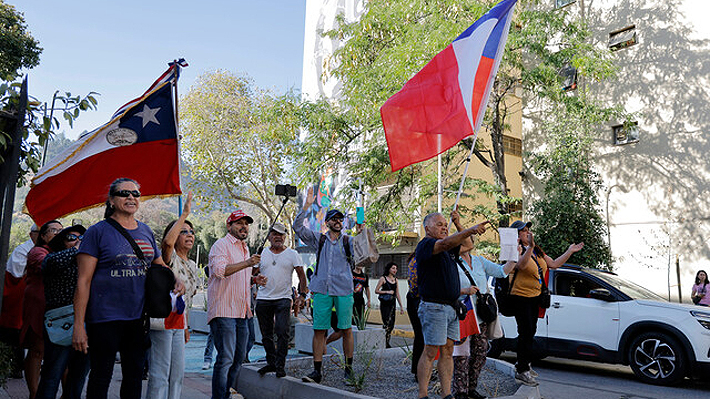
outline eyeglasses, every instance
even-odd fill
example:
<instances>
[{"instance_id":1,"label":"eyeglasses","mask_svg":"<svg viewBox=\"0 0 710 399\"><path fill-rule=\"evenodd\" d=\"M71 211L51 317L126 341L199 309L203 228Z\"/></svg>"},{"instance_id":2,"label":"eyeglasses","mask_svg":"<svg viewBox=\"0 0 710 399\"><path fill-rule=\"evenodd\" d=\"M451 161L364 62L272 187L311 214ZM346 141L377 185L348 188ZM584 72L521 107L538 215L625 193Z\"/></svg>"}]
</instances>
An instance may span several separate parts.
<instances>
[{"instance_id":1,"label":"eyeglasses","mask_svg":"<svg viewBox=\"0 0 710 399\"><path fill-rule=\"evenodd\" d=\"M74 241L83 239L83 235L69 234L66 237L66 241L72 242Z\"/></svg>"},{"instance_id":2,"label":"eyeglasses","mask_svg":"<svg viewBox=\"0 0 710 399\"><path fill-rule=\"evenodd\" d=\"M180 233L182 235L193 235L193 237L195 233L194 230L190 229L184 229L186 230L181 230Z\"/></svg>"},{"instance_id":3,"label":"eyeglasses","mask_svg":"<svg viewBox=\"0 0 710 399\"><path fill-rule=\"evenodd\" d=\"M333 217L329 220L336 222L338 222L342 223L344 219L345 218L339 217Z\"/></svg>"},{"instance_id":4,"label":"eyeglasses","mask_svg":"<svg viewBox=\"0 0 710 399\"><path fill-rule=\"evenodd\" d=\"M134 198L138 198L142 195L139 191L135 190L119 190L121 191L116 191L112 193L112 196L116 196L120 197L125 198L129 197L131 194Z\"/></svg>"}]
</instances>

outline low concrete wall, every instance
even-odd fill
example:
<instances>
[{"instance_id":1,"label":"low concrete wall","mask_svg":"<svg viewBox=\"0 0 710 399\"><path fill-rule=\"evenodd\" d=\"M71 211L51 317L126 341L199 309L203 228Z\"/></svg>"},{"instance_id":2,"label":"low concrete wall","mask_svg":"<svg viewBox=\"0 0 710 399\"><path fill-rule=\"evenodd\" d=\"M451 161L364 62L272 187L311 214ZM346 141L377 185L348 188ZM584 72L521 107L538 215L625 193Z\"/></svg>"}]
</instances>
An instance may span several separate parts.
<instances>
[{"instance_id":1,"label":"low concrete wall","mask_svg":"<svg viewBox=\"0 0 710 399\"><path fill-rule=\"evenodd\" d=\"M298 379L290 376L278 378L273 374L267 374L262 377L256 371L266 363L253 363L243 365L238 378L238 390L248 399L298 399L331 398L376 399L376 398L347 391L336 389L319 384L305 383ZM500 397L496 399L541 399L539 388L533 387L521 386L514 396ZM514 365L501 360L488 358L486 365L514 377L515 372ZM299 358L287 360L287 365L308 370L312 367L312 357ZM376 354L377 357L402 357L403 353L400 348L380 349ZM325 355L324 362L330 357L335 355Z\"/></svg>"}]
</instances>

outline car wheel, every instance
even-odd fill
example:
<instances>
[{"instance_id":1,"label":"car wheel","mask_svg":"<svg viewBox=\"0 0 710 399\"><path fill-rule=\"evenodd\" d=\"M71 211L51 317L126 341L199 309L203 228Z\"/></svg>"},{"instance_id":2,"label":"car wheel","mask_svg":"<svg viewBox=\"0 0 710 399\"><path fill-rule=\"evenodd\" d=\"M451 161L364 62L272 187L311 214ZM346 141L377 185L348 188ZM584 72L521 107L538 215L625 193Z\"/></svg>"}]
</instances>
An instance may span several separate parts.
<instances>
[{"instance_id":1,"label":"car wheel","mask_svg":"<svg viewBox=\"0 0 710 399\"><path fill-rule=\"evenodd\" d=\"M669 385L677 382L686 376L686 357L682 347L676 339L665 333L659 332L650 332L641 334L634 339L629 350L629 363L636 376L641 380L647 383L659 385Z\"/></svg>"}]
</instances>

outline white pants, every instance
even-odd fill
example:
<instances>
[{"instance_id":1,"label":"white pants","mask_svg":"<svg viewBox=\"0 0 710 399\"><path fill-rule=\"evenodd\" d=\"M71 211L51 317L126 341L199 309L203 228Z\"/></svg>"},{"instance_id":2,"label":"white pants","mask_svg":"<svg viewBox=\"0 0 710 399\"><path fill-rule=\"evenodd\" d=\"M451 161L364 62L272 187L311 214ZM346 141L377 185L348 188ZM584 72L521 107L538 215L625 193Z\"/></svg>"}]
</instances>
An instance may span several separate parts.
<instances>
[{"instance_id":1,"label":"white pants","mask_svg":"<svg viewBox=\"0 0 710 399\"><path fill-rule=\"evenodd\" d=\"M184 374L185 362L184 350L185 346L184 330L180 329L172 329L168 330L150 330L150 336L151 342L149 366L149 375L147 391L147 397L151 399L180 399Z\"/></svg>"}]
</instances>

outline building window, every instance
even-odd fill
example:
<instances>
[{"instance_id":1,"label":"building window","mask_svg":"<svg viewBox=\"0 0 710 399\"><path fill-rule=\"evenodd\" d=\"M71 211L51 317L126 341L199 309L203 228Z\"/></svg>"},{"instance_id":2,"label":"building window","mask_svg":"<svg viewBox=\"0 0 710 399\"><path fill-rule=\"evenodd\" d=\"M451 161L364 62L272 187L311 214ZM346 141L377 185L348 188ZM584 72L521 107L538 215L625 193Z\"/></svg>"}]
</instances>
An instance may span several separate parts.
<instances>
[{"instance_id":1,"label":"building window","mask_svg":"<svg viewBox=\"0 0 710 399\"><path fill-rule=\"evenodd\" d=\"M503 150L505 154L513 155L518 156L522 156L522 143L521 139L506 135L503 135Z\"/></svg>"},{"instance_id":2,"label":"building window","mask_svg":"<svg viewBox=\"0 0 710 399\"><path fill-rule=\"evenodd\" d=\"M555 0L555 8L559 9L575 2L577 1L575 0Z\"/></svg>"},{"instance_id":3,"label":"building window","mask_svg":"<svg viewBox=\"0 0 710 399\"><path fill-rule=\"evenodd\" d=\"M620 145L638 142L639 138L638 122L629 122L629 123L612 126L614 145Z\"/></svg>"},{"instance_id":4,"label":"building window","mask_svg":"<svg viewBox=\"0 0 710 399\"><path fill-rule=\"evenodd\" d=\"M565 91L577 90L577 70L575 67L568 63L560 71L560 75L562 78L563 83L562 84L562 90Z\"/></svg>"},{"instance_id":5,"label":"building window","mask_svg":"<svg viewBox=\"0 0 710 399\"><path fill-rule=\"evenodd\" d=\"M609 47L612 51L616 51L637 44L638 42L637 34L635 25L631 25L631 26L609 33Z\"/></svg>"}]
</instances>

